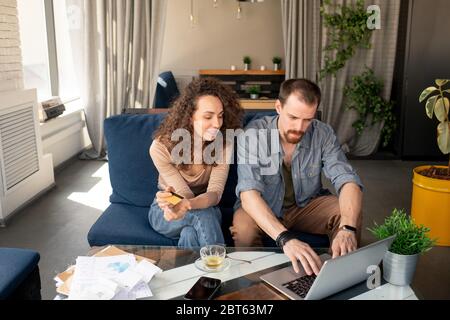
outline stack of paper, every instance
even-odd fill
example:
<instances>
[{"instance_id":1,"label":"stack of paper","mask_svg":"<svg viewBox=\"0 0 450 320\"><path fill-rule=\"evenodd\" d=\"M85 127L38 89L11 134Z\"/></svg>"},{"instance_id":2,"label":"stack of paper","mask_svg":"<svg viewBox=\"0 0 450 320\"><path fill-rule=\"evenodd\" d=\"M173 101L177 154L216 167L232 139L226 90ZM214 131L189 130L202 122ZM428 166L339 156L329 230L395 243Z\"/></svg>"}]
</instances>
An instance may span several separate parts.
<instances>
[{"instance_id":1,"label":"stack of paper","mask_svg":"<svg viewBox=\"0 0 450 320\"><path fill-rule=\"evenodd\" d=\"M76 259L76 264L55 278L57 287L57 292L67 296L71 300L131 300L147 298L153 295L148 285L155 274L162 272L162 270L153 264L153 261L140 257L129 254L114 247L108 247L92 257L80 257Z\"/></svg>"}]
</instances>

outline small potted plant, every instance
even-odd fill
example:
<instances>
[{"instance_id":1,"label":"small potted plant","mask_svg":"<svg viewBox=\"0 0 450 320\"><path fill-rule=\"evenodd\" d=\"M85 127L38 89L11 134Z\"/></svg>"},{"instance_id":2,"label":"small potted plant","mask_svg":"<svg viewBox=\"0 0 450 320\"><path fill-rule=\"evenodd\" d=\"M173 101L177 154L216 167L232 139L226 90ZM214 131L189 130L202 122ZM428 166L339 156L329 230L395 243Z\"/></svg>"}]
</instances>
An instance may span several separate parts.
<instances>
[{"instance_id":1,"label":"small potted plant","mask_svg":"<svg viewBox=\"0 0 450 320\"><path fill-rule=\"evenodd\" d=\"M245 71L249 71L251 66L252 61L250 57L249 56L245 56L243 60L244 64L244 69Z\"/></svg>"},{"instance_id":2,"label":"small potted plant","mask_svg":"<svg viewBox=\"0 0 450 320\"><path fill-rule=\"evenodd\" d=\"M406 215L405 210L394 209L391 215L385 219L384 224L380 225L375 224L374 228L368 230L374 234L377 239L381 240L396 235L396 237L391 247L383 259L383 276L385 280L394 285L403 286L410 285L413 279L418 259L420 255L428 251L434 246L436 241L431 239L428 235L430 229L424 226L417 226L412 217Z\"/></svg>"},{"instance_id":3,"label":"small potted plant","mask_svg":"<svg viewBox=\"0 0 450 320\"><path fill-rule=\"evenodd\" d=\"M450 230L448 226L448 222L450 218L450 203L448 200L450 196L450 160L448 166L433 166L429 165L417 167L414 170L412 203L411 214L417 223L426 223L431 229L431 236L438 238L437 245L444 246L450 246ZM450 117L449 113L450 107L450 79L436 79L434 86L427 87L421 94L419 100L421 103L425 103L425 111L427 116L431 119L437 118L439 122L437 129L437 144L439 148L444 155L450 155Z\"/></svg>"},{"instance_id":4,"label":"small potted plant","mask_svg":"<svg viewBox=\"0 0 450 320\"><path fill-rule=\"evenodd\" d=\"M254 100L259 99L259 96L261 92L261 87L258 85L253 85L255 86L251 86L247 89L247 93L250 94L250 98Z\"/></svg>"},{"instance_id":5,"label":"small potted plant","mask_svg":"<svg viewBox=\"0 0 450 320\"><path fill-rule=\"evenodd\" d=\"M281 69L281 65L282 61L281 57L275 56L277 57L274 57L272 61L273 61L274 67L274 71L277 71Z\"/></svg>"}]
</instances>

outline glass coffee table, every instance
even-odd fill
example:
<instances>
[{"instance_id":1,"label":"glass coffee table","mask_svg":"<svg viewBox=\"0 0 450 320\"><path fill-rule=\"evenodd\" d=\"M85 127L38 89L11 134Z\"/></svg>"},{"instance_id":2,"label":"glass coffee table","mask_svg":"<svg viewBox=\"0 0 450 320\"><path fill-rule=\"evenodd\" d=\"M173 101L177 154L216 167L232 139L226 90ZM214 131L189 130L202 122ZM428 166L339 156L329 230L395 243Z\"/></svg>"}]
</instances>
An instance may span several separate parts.
<instances>
[{"instance_id":1,"label":"glass coffee table","mask_svg":"<svg viewBox=\"0 0 450 320\"><path fill-rule=\"evenodd\" d=\"M221 287L215 296L215 300L287 300L288 298L263 282L260 276L285 267L291 264L288 258L283 254L279 248L227 248L228 257L224 268L219 272L210 272L203 270L196 262L200 257L199 249L188 250L171 247L133 246L115 246L129 253L152 259L163 272L155 276L150 283L150 288L153 293L151 300L182 300L184 296L200 277L205 276L220 279L222 283ZM382 282L380 287L370 290L365 281L328 298L343 300L352 299L375 300L383 299L393 300L418 299L410 286L398 287ZM314 249L318 255L327 253L329 249ZM88 255L94 255L105 247L100 248L93 248Z\"/></svg>"}]
</instances>

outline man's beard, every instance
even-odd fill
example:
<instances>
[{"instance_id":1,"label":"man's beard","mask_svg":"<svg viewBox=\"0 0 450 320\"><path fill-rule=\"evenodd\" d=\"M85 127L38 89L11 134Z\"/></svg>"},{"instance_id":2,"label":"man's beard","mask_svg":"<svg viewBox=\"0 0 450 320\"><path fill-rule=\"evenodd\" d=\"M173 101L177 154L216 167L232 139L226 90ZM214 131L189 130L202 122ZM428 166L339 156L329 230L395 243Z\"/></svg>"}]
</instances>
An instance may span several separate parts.
<instances>
[{"instance_id":1,"label":"man's beard","mask_svg":"<svg viewBox=\"0 0 450 320\"><path fill-rule=\"evenodd\" d=\"M305 133L306 132L301 131L297 131L289 130L284 136L286 141L291 144L298 144L302 139ZM291 135L297 136L295 138L292 136Z\"/></svg>"}]
</instances>

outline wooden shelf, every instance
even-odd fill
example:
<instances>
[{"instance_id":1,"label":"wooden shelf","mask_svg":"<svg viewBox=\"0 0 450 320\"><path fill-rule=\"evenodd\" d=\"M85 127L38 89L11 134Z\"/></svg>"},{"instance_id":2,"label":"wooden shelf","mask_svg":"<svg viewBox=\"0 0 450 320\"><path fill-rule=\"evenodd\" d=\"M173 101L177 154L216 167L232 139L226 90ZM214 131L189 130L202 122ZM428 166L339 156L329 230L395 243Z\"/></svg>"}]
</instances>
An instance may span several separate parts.
<instances>
[{"instance_id":1,"label":"wooden shelf","mask_svg":"<svg viewBox=\"0 0 450 320\"><path fill-rule=\"evenodd\" d=\"M218 69L213 69L209 70L201 70L199 71L199 75L204 76L211 76L230 75L234 76L245 75L259 75L268 76L272 75L279 76L285 76L285 70L277 70L279 71L267 70L263 71L259 70L251 70L247 71L243 70L235 70L235 71L223 69L224 70Z\"/></svg>"},{"instance_id":2,"label":"wooden shelf","mask_svg":"<svg viewBox=\"0 0 450 320\"><path fill-rule=\"evenodd\" d=\"M212 77L216 78L232 88L237 93L241 99L249 99L250 95L246 92L248 88L253 85L259 85L261 89L261 97L266 97L270 99L278 99L280 88L285 79L285 70L276 71L268 70L264 71L252 70L248 71L240 70L233 71L229 70L200 70L199 74L201 78Z\"/></svg>"},{"instance_id":3,"label":"wooden shelf","mask_svg":"<svg viewBox=\"0 0 450 320\"><path fill-rule=\"evenodd\" d=\"M245 99L240 99L242 108L247 110L251 109L260 110L275 110L275 104L276 100L261 99L257 100Z\"/></svg>"}]
</instances>

